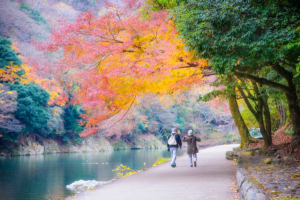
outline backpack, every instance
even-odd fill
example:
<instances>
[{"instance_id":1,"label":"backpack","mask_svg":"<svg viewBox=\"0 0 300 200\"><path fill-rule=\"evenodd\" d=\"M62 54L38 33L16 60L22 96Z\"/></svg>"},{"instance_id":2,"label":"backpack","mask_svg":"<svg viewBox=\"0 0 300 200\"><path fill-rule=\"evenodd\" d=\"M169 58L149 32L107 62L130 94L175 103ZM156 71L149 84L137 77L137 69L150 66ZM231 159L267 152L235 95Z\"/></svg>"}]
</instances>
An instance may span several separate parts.
<instances>
[{"instance_id":1,"label":"backpack","mask_svg":"<svg viewBox=\"0 0 300 200\"><path fill-rule=\"evenodd\" d=\"M171 145L177 145L176 137L174 137L178 134L173 134L175 135L171 134L171 136L168 141L168 144Z\"/></svg>"}]
</instances>

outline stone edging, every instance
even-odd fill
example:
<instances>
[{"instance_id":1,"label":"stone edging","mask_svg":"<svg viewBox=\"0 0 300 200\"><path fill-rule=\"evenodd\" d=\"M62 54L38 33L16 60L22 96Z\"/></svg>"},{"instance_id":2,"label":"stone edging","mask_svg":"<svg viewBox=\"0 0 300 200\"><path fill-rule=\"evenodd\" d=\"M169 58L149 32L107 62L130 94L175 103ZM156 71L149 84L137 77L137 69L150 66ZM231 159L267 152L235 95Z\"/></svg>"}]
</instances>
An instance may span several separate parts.
<instances>
[{"instance_id":1,"label":"stone edging","mask_svg":"<svg viewBox=\"0 0 300 200\"><path fill-rule=\"evenodd\" d=\"M256 157L259 156L261 163L269 164L291 163L295 162L295 158L288 156L283 156L284 152L283 150L279 150L275 149L269 150L254 149L242 150L234 147L233 151L227 151L225 158L228 160L233 160L238 161L238 165L236 175L236 187L239 194L241 200L268 200L261 187L257 183L256 185L256 180L252 179L248 170L249 164L249 160L252 156Z\"/></svg>"},{"instance_id":2,"label":"stone edging","mask_svg":"<svg viewBox=\"0 0 300 200\"><path fill-rule=\"evenodd\" d=\"M268 200L261 187L253 182L253 181L248 170L247 170L249 158L249 156L253 156L255 154L261 155L262 153L260 150L254 150L256 151L250 150L241 150L237 148L234 148L233 151L227 151L226 154L225 158L228 160L234 160L238 161L238 165L236 173L236 188L238 193L241 200Z\"/></svg>"},{"instance_id":3,"label":"stone edging","mask_svg":"<svg viewBox=\"0 0 300 200\"><path fill-rule=\"evenodd\" d=\"M249 176L249 172L245 169L238 166L236 174L236 188L238 193L241 200L268 200L268 199L263 192L261 188L257 185L251 182L251 178ZM241 160L243 159L238 159Z\"/></svg>"}]
</instances>

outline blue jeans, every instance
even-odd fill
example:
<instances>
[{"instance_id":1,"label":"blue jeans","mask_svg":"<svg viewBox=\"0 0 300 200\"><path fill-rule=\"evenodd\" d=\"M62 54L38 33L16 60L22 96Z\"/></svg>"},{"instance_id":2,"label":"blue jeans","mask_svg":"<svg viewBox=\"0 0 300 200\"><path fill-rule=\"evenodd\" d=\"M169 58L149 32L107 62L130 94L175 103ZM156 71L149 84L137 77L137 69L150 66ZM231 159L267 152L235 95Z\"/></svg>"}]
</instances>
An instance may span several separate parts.
<instances>
[{"instance_id":1,"label":"blue jeans","mask_svg":"<svg viewBox=\"0 0 300 200\"><path fill-rule=\"evenodd\" d=\"M171 158L171 165L175 164L175 162L177 154L177 148L176 147L172 147L170 148Z\"/></svg>"}]
</instances>

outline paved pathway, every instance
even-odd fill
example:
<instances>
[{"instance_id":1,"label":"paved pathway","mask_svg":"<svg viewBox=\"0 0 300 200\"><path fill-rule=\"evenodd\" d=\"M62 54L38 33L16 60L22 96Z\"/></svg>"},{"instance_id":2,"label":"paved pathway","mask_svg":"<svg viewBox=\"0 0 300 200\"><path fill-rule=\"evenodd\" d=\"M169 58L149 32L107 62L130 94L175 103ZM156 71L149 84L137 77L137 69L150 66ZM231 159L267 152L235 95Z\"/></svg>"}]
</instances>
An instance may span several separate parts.
<instances>
[{"instance_id":1,"label":"paved pathway","mask_svg":"<svg viewBox=\"0 0 300 200\"><path fill-rule=\"evenodd\" d=\"M231 188L232 187L235 173L234 170L234 162L225 159L225 152L231 150L239 145L223 145L209 148L199 151L198 158L197 167L190 168L187 155L178 158L176 162L177 166L176 168L170 168L170 161L153 168L129 177L119 179L109 184L97 189L79 194L71 200L96 200L100 199L109 200L183 200L196 199L200 200L211 199L223 199L227 200L234 199L234 194Z\"/></svg>"}]
</instances>

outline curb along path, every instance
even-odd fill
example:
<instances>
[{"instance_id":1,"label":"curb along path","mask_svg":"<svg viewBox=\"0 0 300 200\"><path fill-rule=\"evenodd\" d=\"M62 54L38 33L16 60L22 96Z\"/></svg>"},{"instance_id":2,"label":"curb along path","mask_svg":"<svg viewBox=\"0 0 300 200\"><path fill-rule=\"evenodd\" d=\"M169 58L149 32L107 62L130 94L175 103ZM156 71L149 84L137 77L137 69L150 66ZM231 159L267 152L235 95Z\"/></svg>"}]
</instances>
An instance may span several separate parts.
<instances>
[{"instance_id":1,"label":"curb along path","mask_svg":"<svg viewBox=\"0 0 300 200\"><path fill-rule=\"evenodd\" d=\"M180 157L176 160L177 168L170 168L170 161L162 164L154 168L136 174L129 177L119 179L110 184L104 186L91 191L80 193L71 200L96 200L100 199L111 200L164 200L209 199L223 199L227 200L234 199L234 192L232 189L235 173L234 168L235 162L224 159L226 151L230 151L239 145L223 145L204 149L199 151L198 156L197 167L190 168L187 155Z\"/></svg>"}]
</instances>

